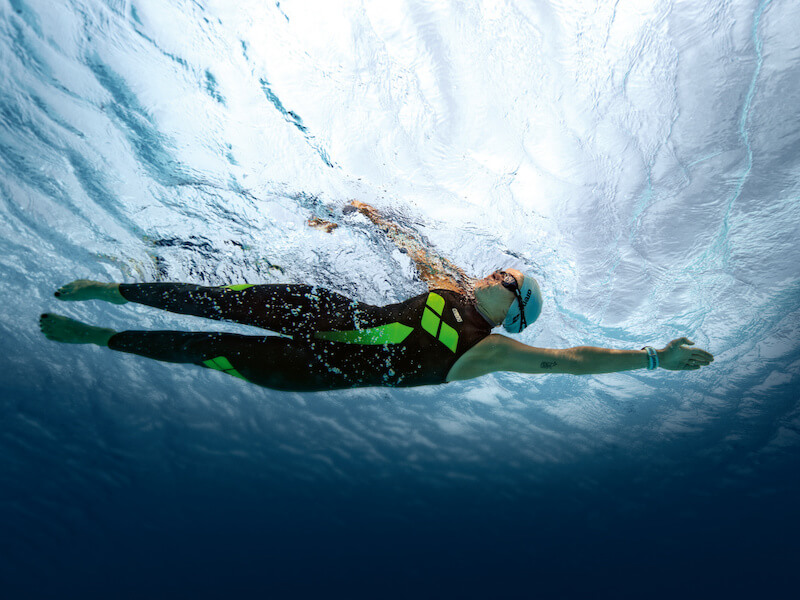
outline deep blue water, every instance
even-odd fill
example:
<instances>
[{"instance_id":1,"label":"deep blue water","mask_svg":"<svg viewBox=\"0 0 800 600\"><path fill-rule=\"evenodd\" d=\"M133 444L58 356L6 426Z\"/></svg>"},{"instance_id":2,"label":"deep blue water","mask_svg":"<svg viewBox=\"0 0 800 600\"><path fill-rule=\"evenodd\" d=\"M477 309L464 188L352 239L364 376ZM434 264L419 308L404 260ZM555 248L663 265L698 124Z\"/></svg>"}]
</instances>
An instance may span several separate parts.
<instances>
[{"instance_id":1,"label":"deep blue water","mask_svg":"<svg viewBox=\"0 0 800 600\"><path fill-rule=\"evenodd\" d=\"M795 40L800 8L795 2L411 2L393 3L65 1L0 0L0 336L6 356L0 379L0 592L7 598L274 597L772 598L796 596L800 542L800 266L800 47ZM78 276L108 281L184 281L209 284L300 282L322 285L371 303L394 302L425 290L405 256L364 220L341 211L353 197L373 204L477 276L508 265L536 274L546 299L542 317L518 339L541 347L597 346L636 349L686 335L717 357L712 367L691 373L635 371L589 377L500 374L444 386L296 394L261 389L217 372L46 340L37 329L37 315L48 310L116 329L254 330L131 306L57 302L52 291ZM307 225L314 216L340 225L331 234Z\"/></svg>"}]
</instances>

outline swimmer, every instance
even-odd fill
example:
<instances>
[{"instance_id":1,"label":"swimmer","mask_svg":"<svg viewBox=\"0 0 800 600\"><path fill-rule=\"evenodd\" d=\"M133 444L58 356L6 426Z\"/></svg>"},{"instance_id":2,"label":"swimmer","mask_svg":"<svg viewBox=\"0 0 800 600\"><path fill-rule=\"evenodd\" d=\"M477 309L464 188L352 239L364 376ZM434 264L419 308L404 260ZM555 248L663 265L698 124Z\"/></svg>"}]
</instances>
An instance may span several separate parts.
<instances>
[{"instance_id":1,"label":"swimmer","mask_svg":"<svg viewBox=\"0 0 800 600\"><path fill-rule=\"evenodd\" d=\"M697 370L712 363L714 357L685 337L673 340L661 349L622 350L584 346L562 349L536 348L491 331L499 326L516 335L538 319L542 309L542 294L536 279L513 268L500 269L481 279L470 279L463 271L422 244L418 236L383 218L373 207L356 201L351 206L377 225L410 256L430 291L396 304L373 307L324 288L298 284L243 284L213 287L179 283L145 283L123 284L76 280L59 288L54 294L61 301L99 300L119 304L134 302L173 312L261 327L284 336L249 336L236 334L169 331L121 331L97 327L51 313L40 315L40 328L48 339L64 343L92 344L168 362L189 363L220 371L267 388L288 391L317 391L370 386L404 387L439 384L475 378L494 372L596 374L640 369Z\"/></svg>"}]
</instances>

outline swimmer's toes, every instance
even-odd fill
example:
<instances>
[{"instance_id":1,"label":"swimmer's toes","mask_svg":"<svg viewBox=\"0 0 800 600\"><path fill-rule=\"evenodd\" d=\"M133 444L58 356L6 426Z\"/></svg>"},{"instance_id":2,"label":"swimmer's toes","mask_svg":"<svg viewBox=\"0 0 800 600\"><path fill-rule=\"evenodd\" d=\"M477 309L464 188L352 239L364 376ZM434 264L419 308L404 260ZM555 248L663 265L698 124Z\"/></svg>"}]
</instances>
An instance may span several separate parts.
<instances>
[{"instance_id":1,"label":"swimmer's toes","mask_svg":"<svg viewBox=\"0 0 800 600\"><path fill-rule=\"evenodd\" d=\"M39 321L39 325L40 329L45 336L49 339L55 339L53 330L56 324L52 318L51 319L52 315L45 313L40 316Z\"/></svg>"},{"instance_id":2,"label":"swimmer's toes","mask_svg":"<svg viewBox=\"0 0 800 600\"><path fill-rule=\"evenodd\" d=\"M54 296L60 300L64 301L74 299L70 296L72 296L74 292L74 287L75 282L64 285L60 287L54 292Z\"/></svg>"},{"instance_id":3,"label":"swimmer's toes","mask_svg":"<svg viewBox=\"0 0 800 600\"><path fill-rule=\"evenodd\" d=\"M69 343L84 343L86 335L85 332L90 327L78 321L52 313L46 313L41 315L39 320L40 328L44 335L50 340L55 341Z\"/></svg>"}]
</instances>

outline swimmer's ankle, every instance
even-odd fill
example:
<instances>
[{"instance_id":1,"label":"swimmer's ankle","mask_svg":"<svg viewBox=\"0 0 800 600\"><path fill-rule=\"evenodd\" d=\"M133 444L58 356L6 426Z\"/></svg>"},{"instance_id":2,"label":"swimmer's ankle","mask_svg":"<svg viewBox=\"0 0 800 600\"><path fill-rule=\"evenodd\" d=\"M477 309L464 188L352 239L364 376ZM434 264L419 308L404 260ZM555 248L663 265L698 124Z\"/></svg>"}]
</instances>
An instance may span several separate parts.
<instances>
[{"instance_id":1,"label":"swimmer's ankle","mask_svg":"<svg viewBox=\"0 0 800 600\"><path fill-rule=\"evenodd\" d=\"M109 283L104 285L104 292L106 297L100 298L106 301L117 304L124 304L128 302L122 295L120 291L120 284L116 283Z\"/></svg>"},{"instance_id":2,"label":"swimmer's ankle","mask_svg":"<svg viewBox=\"0 0 800 600\"><path fill-rule=\"evenodd\" d=\"M108 342L117 332L116 330L109 328L96 328L96 331L92 331L90 335L91 338L90 342L96 345L103 347L108 347Z\"/></svg>"}]
</instances>

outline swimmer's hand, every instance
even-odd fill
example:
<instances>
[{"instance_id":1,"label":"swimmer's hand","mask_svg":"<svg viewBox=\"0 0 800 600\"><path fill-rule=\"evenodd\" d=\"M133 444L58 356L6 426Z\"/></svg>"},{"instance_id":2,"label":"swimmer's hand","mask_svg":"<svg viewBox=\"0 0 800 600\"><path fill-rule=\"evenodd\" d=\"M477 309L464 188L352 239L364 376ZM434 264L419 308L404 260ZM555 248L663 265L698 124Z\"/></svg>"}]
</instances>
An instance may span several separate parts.
<instances>
[{"instance_id":1,"label":"swimmer's hand","mask_svg":"<svg viewBox=\"0 0 800 600\"><path fill-rule=\"evenodd\" d=\"M668 370L696 370L703 366L707 366L714 361L713 355L705 350L686 347L686 345L695 345L687 337L682 337L669 342L662 350L658 351L659 362L659 366Z\"/></svg>"},{"instance_id":2,"label":"swimmer's hand","mask_svg":"<svg viewBox=\"0 0 800 600\"><path fill-rule=\"evenodd\" d=\"M380 218L377 210L369 204L353 199L350 203L343 208L343 213L348 214L357 211L375 221Z\"/></svg>"},{"instance_id":3,"label":"swimmer's hand","mask_svg":"<svg viewBox=\"0 0 800 600\"><path fill-rule=\"evenodd\" d=\"M333 230L339 227L339 225L335 223L316 217L312 217L307 220L306 224L311 227L325 231L327 233L332 233Z\"/></svg>"}]
</instances>

